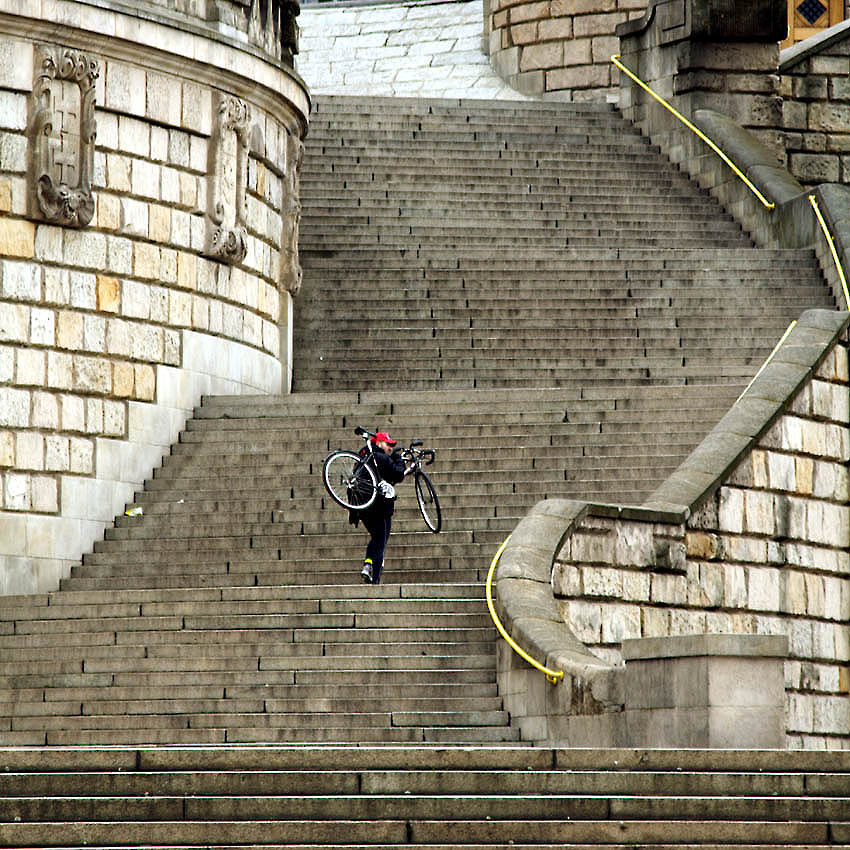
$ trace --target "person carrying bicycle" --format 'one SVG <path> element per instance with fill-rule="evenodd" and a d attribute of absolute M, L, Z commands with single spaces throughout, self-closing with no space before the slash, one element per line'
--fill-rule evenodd
<path fill-rule="evenodd" d="M 394 486 L 405 478 L 406 465 L 399 450 L 395 449 L 397 442 L 385 432 L 378 432 L 372 439 L 375 461 L 380 479 L 375 500 L 367 509 L 357 512 L 370 536 L 366 549 L 361 576 L 365 583 L 379 584 L 383 568 L 385 550 L 390 534 L 396 496 Z"/>

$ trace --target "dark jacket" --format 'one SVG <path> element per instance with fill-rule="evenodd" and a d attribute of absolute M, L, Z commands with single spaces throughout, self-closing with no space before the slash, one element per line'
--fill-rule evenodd
<path fill-rule="evenodd" d="M 379 479 L 387 482 L 395 486 L 403 481 L 405 469 L 404 462 L 399 451 L 395 450 L 389 455 L 378 446 L 374 446 L 374 457 L 378 469 Z M 375 501 L 367 510 L 386 515 L 392 515 L 394 508 L 394 499 L 387 499 L 378 491 Z"/>
<path fill-rule="evenodd" d="M 404 479 L 405 465 L 399 451 L 395 450 L 389 455 L 378 446 L 374 446 L 374 458 L 377 468 L 379 481 L 383 480 L 395 486 Z M 349 521 L 353 526 L 358 526 L 363 514 L 369 514 L 373 516 L 391 516 L 394 511 L 394 499 L 386 499 L 379 490 L 374 501 L 365 511 L 355 510 L 349 510 Z"/>

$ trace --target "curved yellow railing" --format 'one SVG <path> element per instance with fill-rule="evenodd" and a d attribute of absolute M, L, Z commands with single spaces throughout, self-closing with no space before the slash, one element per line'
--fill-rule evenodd
<path fill-rule="evenodd" d="M 809 195 L 808 199 L 814 211 L 827 242 L 840 279 L 847 309 L 850 310 L 850 295 L 848 295 L 848 287 L 843 268 L 838 256 L 833 239 L 817 203 L 817 201 L 814 195 Z"/>
<path fill-rule="evenodd" d="M 619 60 L 619 55 L 613 55 L 610 60 L 615 66 L 652 97 L 692 131 L 718 155 L 748 187 L 765 207 L 770 210 L 775 209 L 775 204 L 766 199 L 758 189 L 715 143 L 708 138 L 703 132 L 628 69 Z"/>
<path fill-rule="evenodd" d="M 495 610 L 492 597 L 492 578 L 499 560 L 510 539 L 509 535 L 503 542 L 497 551 L 490 565 L 486 582 L 486 598 L 489 611 L 497 630 L 514 651 L 535 668 L 543 672 L 550 683 L 557 684 L 564 676 L 564 671 L 554 671 L 546 667 L 535 660 L 518 645 L 507 632 L 498 617 Z"/>

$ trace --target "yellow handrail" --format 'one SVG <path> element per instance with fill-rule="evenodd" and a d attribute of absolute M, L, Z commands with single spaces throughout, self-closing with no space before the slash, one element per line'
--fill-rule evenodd
<path fill-rule="evenodd" d="M 511 637 L 507 632 L 496 614 L 492 598 L 492 580 L 494 572 L 500 558 L 510 539 L 509 535 L 503 542 L 497 551 L 491 563 L 486 582 L 486 596 L 489 612 L 498 631 L 515 652 L 535 668 L 543 672 L 550 683 L 555 684 L 564 677 L 564 671 L 554 671 L 539 663 L 524 651 Z"/>
<path fill-rule="evenodd" d="M 848 287 L 844 272 L 835 247 L 833 239 L 817 203 L 815 196 L 813 194 L 808 196 L 809 201 L 814 211 L 827 242 L 841 282 L 843 293 L 848 310 L 850 310 L 850 295 L 848 295 Z"/>
<path fill-rule="evenodd" d="M 748 187 L 765 207 L 770 210 L 774 209 L 775 204 L 767 200 L 758 189 L 715 143 L 710 140 L 704 133 L 634 74 L 619 61 L 619 54 L 614 54 L 611 58 L 612 63 L 671 113 L 691 130 L 717 154 Z"/>
<path fill-rule="evenodd" d="M 774 347 L 757 372 L 736 400 L 736 404 L 744 396 L 758 377 L 771 361 L 781 346 L 793 330 L 797 323 L 797 320 L 793 320 L 789 325 L 783 335 Z"/>

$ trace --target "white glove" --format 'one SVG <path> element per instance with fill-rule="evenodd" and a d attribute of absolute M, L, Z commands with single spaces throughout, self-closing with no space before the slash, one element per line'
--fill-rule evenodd
<path fill-rule="evenodd" d="M 383 481 L 378 482 L 378 489 L 383 497 L 387 499 L 395 499 L 396 497 L 395 488 L 389 482 Z"/>

